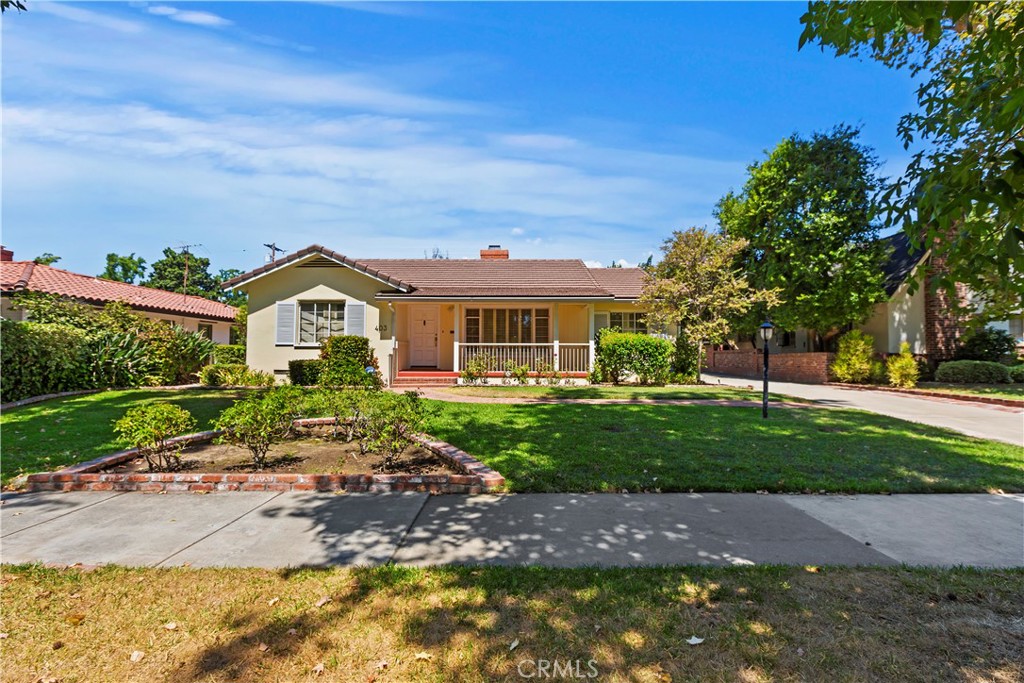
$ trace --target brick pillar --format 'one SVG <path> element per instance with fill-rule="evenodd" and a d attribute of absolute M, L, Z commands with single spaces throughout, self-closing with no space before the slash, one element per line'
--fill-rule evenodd
<path fill-rule="evenodd" d="M 933 366 L 939 362 L 951 359 L 955 353 L 958 340 L 965 331 L 965 317 L 957 308 L 967 303 L 967 289 L 959 283 L 956 286 L 956 301 L 952 298 L 946 290 L 934 288 L 934 274 L 940 272 L 944 263 L 933 256 L 928 265 L 928 273 L 925 279 L 925 336 L 927 360 Z"/>

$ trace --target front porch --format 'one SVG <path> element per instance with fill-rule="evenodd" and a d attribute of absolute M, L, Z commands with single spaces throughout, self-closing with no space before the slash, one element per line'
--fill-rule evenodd
<path fill-rule="evenodd" d="M 558 372 L 563 375 L 585 377 L 593 367 L 595 329 L 608 326 L 609 312 L 595 311 L 594 303 L 521 301 L 517 302 L 423 302 L 395 304 L 395 379 L 415 379 L 416 373 L 426 379 L 428 373 L 437 378 L 456 376 L 472 362 L 483 363 L 485 371 L 493 376 L 502 376 L 512 366 L 527 366 L 531 374 Z"/>

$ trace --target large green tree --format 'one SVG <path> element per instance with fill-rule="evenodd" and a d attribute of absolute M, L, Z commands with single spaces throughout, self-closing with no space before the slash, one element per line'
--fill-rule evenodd
<path fill-rule="evenodd" d="M 49 252 L 44 252 L 44 253 L 32 260 L 37 264 L 44 265 L 52 265 L 60 261 L 62 257 L 53 254 Z"/>
<path fill-rule="evenodd" d="M 775 306 L 778 302 L 777 290 L 759 290 L 751 287 L 736 265 L 737 258 L 747 247 L 746 241 L 696 227 L 676 232 L 662 245 L 663 259 L 649 267 L 640 302 L 648 311 L 646 318 L 650 327 L 663 327 L 673 323 L 679 326 L 678 334 L 698 349 L 697 376 L 699 382 L 704 343 L 722 343 L 730 331 L 731 321 L 742 317 L 755 306 Z"/>
<path fill-rule="evenodd" d="M 784 329 L 805 328 L 816 332 L 817 348 L 844 326 L 868 318 L 875 304 L 885 299 L 882 268 L 886 255 L 878 239 L 873 198 L 880 186 L 873 152 L 858 142 L 858 130 L 842 125 L 825 133 L 814 133 L 809 139 L 794 135 L 783 140 L 764 160 L 748 167 L 749 176 L 740 193 L 730 192 L 717 203 L 716 214 L 723 232 L 731 237 L 746 240 L 747 245 L 738 258 L 752 286 L 761 289 L 778 289 L 782 302 L 772 312 L 773 320 Z M 751 331 L 763 319 L 764 309 L 755 309 L 739 325 L 741 331 Z"/>
<path fill-rule="evenodd" d="M 128 257 L 114 253 L 107 253 L 105 269 L 99 276 L 107 279 L 129 283 L 133 283 L 145 277 L 146 269 L 146 261 L 141 257 L 137 257 L 133 251 Z"/>
<path fill-rule="evenodd" d="M 217 299 L 221 292 L 216 278 L 209 273 L 210 262 L 208 258 L 199 257 L 185 250 L 179 251 L 169 247 L 163 250 L 163 258 L 153 263 L 150 278 L 143 283 L 145 286 L 200 296 L 211 299 Z"/>
<path fill-rule="evenodd" d="M 225 282 L 243 273 L 243 271 L 236 269 L 221 269 L 215 278 L 217 285 L 218 292 L 216 298 L 222 302 L 237 307 L 241 306 L 247 302 L 247 293 L 237 290 L 227 290 L 221 289 L 221 285 Z"/>
<path fill-rule="evenodd" d="M 1019 305 L 1024 288 L 1024 2 L 811 2 L 802 20 L 801 48 L 811 40 L 839 55 L 864 56 L 896 69 L 906 68 L 918 81 L 918 110 L 904 115 L 897 129 L 905 147 L 919 146 L 902 177 L 896 180 L 883 196 L 883 207 L 900 223 L 910 238 L 930 248 L 944 267 L 936 281 L 952 293 L 957 282 L 964 283 L 988 304 L 987 316 L 1000 317 Z"/>

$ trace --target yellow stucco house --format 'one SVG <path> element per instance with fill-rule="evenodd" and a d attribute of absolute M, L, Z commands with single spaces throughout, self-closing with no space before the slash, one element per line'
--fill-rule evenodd
<path fill-rule="evenodd" d="M 330 335 L 345 334 L 367 336 L 379 361 L 382 374 L 389 384 L 453 380 L 472 358 L 484 354 L 493 359 L 497 371 L 509 360 L 537 371 L 550 367 L 567 376 L 584 377 L 593 366 L 595 330 L 613 325 L 624 330 L 646 331 L 642 313 L 635 305 L 646 277 L 639 268 L 590 268 L 578 259 L 509 259 L 509 252 L 495 245 L 481 251 L 478 259 L 355 259 L 318 245 L 312 245 L 226 282 L 224 286 L 248 293 L 247 365 L 286 378 L 289 360 L 318 357 L 321 342 Z"/>

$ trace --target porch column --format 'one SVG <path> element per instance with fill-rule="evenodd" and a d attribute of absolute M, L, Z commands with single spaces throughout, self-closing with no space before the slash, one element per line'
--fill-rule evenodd
<path fill-rule="evenodd" d="M 559 351 L 559 305 L 557 302 L 553 304 L 553 309 L 552 313 L 553 317 L 553 370 L 557 372 L 560 368 Z"/>
<path fill-rule="evenodd" d="M 453 354 L 453 368 L 456 373 L 460 373 L 460 330 L 461 308 L 461 304 L 455 302 L 454 307 L 454 331 Z"/>
<path fill-rule="evenodd" d="M 594 304 L 587 304 L 588 326 L 588 342 L 589 346 L 588 357 L 588 372 L 592 372 L 594 369 L 596 351 L 594 338 L 595 332 Z"/>

